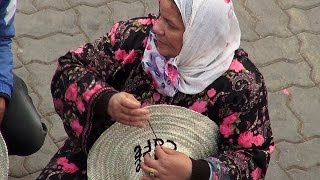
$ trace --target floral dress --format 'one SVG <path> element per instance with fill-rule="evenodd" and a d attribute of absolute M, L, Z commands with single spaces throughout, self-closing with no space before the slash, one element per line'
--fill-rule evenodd
<path fill-rule="evenodd" d="M 87 179 L 86 170 L 88 153 L 93 144 L 105 130 L 114 123 L 106 111 L 108 101 L 113 94 L 123 91 L 133 94 L 144 106 L 155 104 L 170 104 L 185 107 L 206 115 L 219 126 L 221 137 L 219 144 L 219 152 L 203 160 L 193 160 L 193 166 L 192 179 L 251 179 L 256 180 L 264 177 L 274 148 L 267 103 L 267 92 L 262 75 L 248 57 L 247 53 L 243 49 L 236 50 L 230 69 L 200 93 L 192 95 L 184 94 L 179 92 L 173 97 L 164 96 L 156 91 L 151 77 L 144 72 L 141 63 L 148 35 L 154 24 L 155 18 L 150 16 L 142 18 L 137 18 L 115 24 L 110 32 L 98 39 L 92 43 L 88 43 L 75 50 L 69 52 L 58 59 L 58 66 L 51 85 L 51 90 L 54 104 L 56 111 L 62 119 L 68 138 L 63 145 L 43 170 L 38 179 Z"/>

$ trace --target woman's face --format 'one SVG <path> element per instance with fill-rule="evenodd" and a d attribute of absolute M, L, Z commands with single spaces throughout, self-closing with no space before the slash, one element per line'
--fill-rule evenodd
<path fill-rule="evenodd" d="M 160 0 L 160 15 L 157 23 L 154 25 L 153 30 L 156 35 L 158 40 L 157 43 L 157 48 L 160 54 L 168 58 L 172 58 L 176 56 L 180 53 L 182 47 L 183 41 L 183 34 L 185 29 L 182 18 L 178 9 L 173 0 Z"/>

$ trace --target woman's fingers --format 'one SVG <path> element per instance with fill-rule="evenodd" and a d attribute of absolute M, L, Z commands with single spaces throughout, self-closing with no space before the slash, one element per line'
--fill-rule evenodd
<path fill-rule="evenodd" d="M 147 125 L 146 124 L 140 121 L 135 122 L 125 121 L 117 121 L 120 123 L 125 125 L 134 127 L 143 128 Z"/>
<path fill-rule="evenodd" d="M 144 127 L 146 123 L 146 122 L 149 118 L 149 114 L 148 110 L 140 107 L 141 103 L 137 100 L 136 100 L 134 96 L 125 92 L 121 92 L 112 96 L 109 102 L 108 113 L 109 111 L 110 116 L 116 121 L 126 125 L 138 127 Z"/>
<path fill-rule="evenodd" d="M 141 168 L 144 172 L 145 175 L 143 175 L 149 178 L 154 179 L 159 177 L 159 171 L 158 173 L 157 169 L 151 167 L 146 165 L 145 163 L 141 162 Z"/>
<path fill-rule="evenodd" d="M 142 165 L 144 165 L 148 167 L 156 168 L 159 167 L 159 162 L 156 160 L 152 159 L 149 153 L 147 153 L 144 157 L 144 162 L 143 160 Z"/>
<path fill-rule="evenodd" d="M 135 109 L 131 111 L 130 112 L 131 115 L 136 116 L 145 116 L 149 117 L 149 110 L 148 110 L 144 108 L 138 108 L 140 109 Z"/>
<path fill-rule="evenodd" d="M 137 116 L 147 116 L 149 115 L 149 111 L 147 109 L 143 108 L 128 108 L 124 106 L 119 106 L 118 108 L 118 112 L 119 111 L 124 114 L 128 115 Z"/>
<path fill-rule="evenodd" d="M 159 180 L 161 179 L 157 177 L 153 178 L 147 175 L 145 175 L 141 177 L 140 180 Z"/>
<path fill-rule="evenodd" d="M 160 152 L 159 151 L 158 153 L 160 153 L 161 155 L 160 155 L 161 157 L 162 153 L 163 152 L 164 153 L 168 155 L 174 155 L 178 153 L 179 152 L 173 149 L 167 148 L 163 146 L 161 148 L 162 151 L 162 152 Z M 157 151 L 157 148 L 156 146 L 156 150 Z M 157 152 L 156 152 L 156 155 L 157 153 Z"/>
<path fill-rule="evenodd" d="M 129 109 L 121 109 L 120 112 L 118 112 L 116 116 L 119 122 L 131 122 L 129 123 L 136 122 L 140 122 L 137 124 L 146 124 L 146 122 L 149 118 L 148 111 L 146 111 L 143 109 L 137 109 L 133 110 Z"/>
<path fill-rule="evenodd" d="M 153 180 L 151 177 L 147 176 L 143 176 L 139 179 L 142 180 Z"/>
<path fill-rule="evenodd" d="M 165 157 L 166 155 L 166 153 L 165 153 L 160 145 L 157 145 L 155 148 L 155 155 L 159 158 L 157 159 L 161 159 Z"/>
<path fill-rule="evenodd" d="M 139 117 L 135 116 L 129 116 L 125 114 L 119 113 L 115 118 L 116 121 L 126 125 L 132 125 L 136 127 L 145 127 L 147 122 L 148 118 L 143 116 L 144 117 L 137 116 Z"/>
<path fill-rule="evenodd" d="M 141 103 L 132 95 L 128 93 L 123 94 L 124 96 L 124 98 L 121 98 L 120 104 L 125 107 L 132 109 L 140 108 L 141 107 Z"/>

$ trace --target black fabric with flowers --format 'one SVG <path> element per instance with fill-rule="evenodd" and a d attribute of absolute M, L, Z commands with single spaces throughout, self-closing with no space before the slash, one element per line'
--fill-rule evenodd
<path fill-rule="evenodd" d="M 204 159 L 209 165 L 210 172 L 203 172 L 213 179 L 255 179 L 264 178 L 274 146 L 267 106 L 267 92 L 262 75 L 249 59 L 247 54 L 241 49 L 237 50 L 229 70 L 209 86 L 203 92 L 193 95 L 189 95 L 178 92 L 174 97 L 167 97 L 158 93 L 152 85 L 151 79 L 143 70 L 140 63 L 145 49 L 148 33 L 154 24 L 154 17 L 150 17 L 133 19 L 126 22 L 120 22 L 114 25 L 111 32 L 92 43 L 88 43 L 77 49 L 69 52 L 58 59 L 58 67 L 52 81 L 51 88 L 55 108 L 62 120 L 66 131 L 69 137 L 63 146 L 55 155 L 37 179 L 87 179 L 86 170 L 86 161 L 88 152 L 101 133 L 113 123 L 105 111 L 108 100 L 112 94 L 121 91 L 131 93 L 145 106 L 153 104 L 171 104 L 185 107 L 206 115 L 219 126 L 221 137 L 218 153 Z M 192 163 L 196 166 L 203 166 L 203 160 L 199 160 L 199 163 Z M 194 174 L 199 174 L 200 168 L 194 167 Z"/>

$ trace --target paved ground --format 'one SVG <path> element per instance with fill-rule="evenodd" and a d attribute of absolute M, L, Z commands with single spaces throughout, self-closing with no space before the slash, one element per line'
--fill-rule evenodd
<path fill-rule="evenodd" d="M 271 180 L 284 180 L 291 179 L 318 180 L 320 173 L 320 120 L 319 116 L 320 102 L 320 0 L 236 0 L 235 4 L 242 31 L 242 47 L 248 51 L 253 61 L 258 65 L 265 77 L 269 90 L 269 107 L 275 139 L 277 144 L 266 179 Z M 119 20 L 142 15 L 157 11 L 157 0 L 89 0 L 20 0 L 18 6 L 18 12 L 16 18 L 16 24 L 17 36 L 14 41 L 15 63 L 15 72 L 27 82 L 30 94 L 43 118 L 50 130 L 43 148 L 34 155 L 27 157 L 10 156 L 10 180 L 19 179 L 27 180 L 34 179 L 56 151 L 66 137 L 61 122 L 54 111 L 49 90 L 49 83 L 55 67 L 55 59 L 70 49 L 76 48 L 85 42 L 92 40 L 108 31 L 111 25 Z"/>

